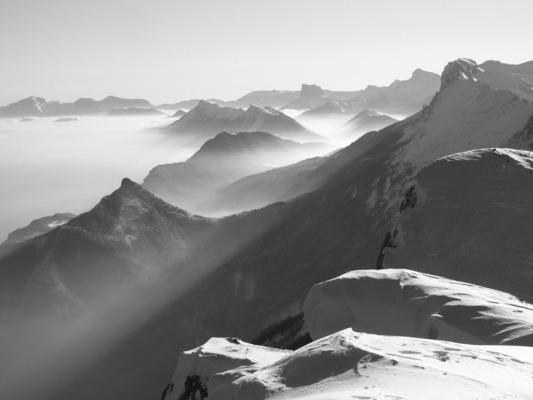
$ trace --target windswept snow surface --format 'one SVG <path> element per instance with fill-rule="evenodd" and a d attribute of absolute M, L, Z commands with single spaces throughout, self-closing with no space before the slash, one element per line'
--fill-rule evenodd
<path fill-rule="evenodd" d="M 317 339 L 346 328 L 361 332 L 435 339 L 474 344 L 498 344 L 533 345 L 533 306 L 520 301 L 515 297 L 506 293 L 470 284 L 403 269 L 389 269 L 385 270 L 358 270 L 349 272 L 337 278 L 315 285 L 311 290 L 304 304 L 305 321 L 313 339 Z"/>
<path fill-rule="evenodd" d="M 178 400 L 185 391 L 183 379 L 189 376 L 200 376 L 210 398 L 222 400 L 296 399 L 315 400 L 392 399 L 396 400 L 409 399 L 531 399 L 533 368 L 533 348 L 527 347 L 466 345 L 443 341 L 358 333 L 347 329 L 316 341 L 293 352 L 269 349 L 251 345 L 234 339 L 212 339 L 198 349 L 180 354 L 178 367 L 164 399 Z"/>

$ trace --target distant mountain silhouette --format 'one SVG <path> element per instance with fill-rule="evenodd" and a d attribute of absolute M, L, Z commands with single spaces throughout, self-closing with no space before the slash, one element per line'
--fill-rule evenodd
<path fill-rule="evenodd" d="M 177 109 L 175 113 L 168 117 L 173 118 L 179 118 L 186 114 L 187 112 L 181 109 Z"/>
<path fill-rule="evenodd" d="M 8 234 L 7 240 L 0 244 L 0 246 L 10 245 L 23 242 L 34 237 L 41 235 L 48 232 L 53 229 L 66 223 L 77 216 L 71 213 L 56 213 L 55 215 L 40 218 L 32 221 L 28 226 L 18 229 Z"/>
<path fill-rule="evenodd" d="M 0 117 L 25 117 L 48 116 L 90 115 L 107 115 L 112 109 L 119 108 L 152 108 L 152 106 L 147 100 L 139 99 L 126 99 L 113 96 L 109 96 L 104 99 L 99 101 L 88 98 L 81 98 L 72 103 L 62 103 L 55 101 L 49 102 L 42 98 L 33 96 L 0 108 Z"/>
<path fill-rule="evenodd" d="M 168 132 L 178 135 L 192 142 L 203 142 L 213 137 L 221 131 L 243 132 L 248 131 L 261 131 L 271 133 L 286 139 L 302 141 L 320 141 L 322 137 L 305 129 L 301 124 L 281 112 L 269 107 L 263 108 L 252 105 L 246 110 L 225 107 L 202 100 L 198 105 L 181 118 L 164 129 Z"/>
<path fill-rule="evenodd" d="M 418 111 L 429 102 L 440 86 L 440 75 L 418 69 L 413 72 L 410 79 L 402 81 L 396 80 L 390 85 L 386 87 L 368 86 L 363 90 L 348 92 L 342 92 L 323 90 L 315 85 L 302 85 L 302 90 L 299 97 L 292 102 L 285 105 L 282 109 L 312 110 L 301 117 L 316 115 L 335 115 L 341 113 L 355 114 L 366 108 L 385 113 L 404 115 L 410 115 Z"/>
<path fill-rule="evenodd" d="M 398 121 L 397 119 L 376 112 L 372 110 L 365 109 L 359 113 L 347 122 L 334 131 L 336 137 L 353 141 L 363 134 L 372 131 L 382 129 Z"/>
<path fill-rule="evenodd" d="M 322 143 L 312 143 L 302 144 L 289 140 L 285 140 L 264 132 L 243 132 L 236 134 L 222 132 L 206 142 L 196 153 L 185 162 L 164 165 L 160 165 L 152 169 L 144 181 L 143 186 L 165 200 L 182 207 L 196 212 L 195 204 L 205 202 L 216 189 L 242 177 L 270 169 L 276 166 L 298 161 L 310 155 L 324 154 L 332 150 L 333 146 Z"/>

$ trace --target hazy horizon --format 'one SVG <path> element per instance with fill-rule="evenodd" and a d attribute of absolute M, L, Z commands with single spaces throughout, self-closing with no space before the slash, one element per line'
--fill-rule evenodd
<path fill-rule="evenodd" d="M 313 83 L 331 90 L 358 90 L 370 85 L 387 86 L 396 79 L 408 79 L 416 67 L 439 74 L 447 62 L 464 56 L 480 62 L 494 58 L 513 65 L 528 61 L 521 42 L 532 34 L 529 18 L 533 4 L 525 0 L 516 0 L 509 4 L 515 12 L 504 14 L 498 1 L 439 1 L 428 10 L 426 1 L 414 0 L 400 3 L 387 1 L 365 2 L 338 0 L 331 2 L 315 1 L 267 2 L 231 0 L 225 2 L 203 1 L 189 3 L 167 0 L 152 2 L 118 0 L 111 2 L 99 0 L 89 3 L 77 1 L 55 0 L 46 2 L 3 0 L 0 4 L 0 36 L 10 39 L 0 42 L 3 64 L 0 80 L 0 104 L 5 105 L 33 95 L 68 103 L 82 96 L 100 99 L 110 95 L 129 98 L 145 98 L 156 104 L 199 98 L 236 99 L 253 90 L 299 90 L 301 83 Z M 421 19 L 420 10 L 427 10 Z"/>

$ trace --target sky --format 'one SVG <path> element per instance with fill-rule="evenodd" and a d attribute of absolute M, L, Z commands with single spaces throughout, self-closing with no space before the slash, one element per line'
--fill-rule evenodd
<path fill-rule="evenodd" d="M 314 83 L 331 90 L 358 90 L 370 84 L 384 86 L 397 79 L 408 79 L 415 68 L 440 73 L 447 62 L 464 56 L 480 62 L 493 58 L 513 65 L 532 60 L 531 43 L 533 36 L 533 0 L 431 0 L 177 0 L 0 0 L 0 106 L 33 95 L 49 100 L 72 101 L 81 97 L 100 99 L 110 95 L 132 98 L 145 98 L 156 104 L 194 98 L 235 99 L 253 90 L 296 90 L 304 83 Z"/>

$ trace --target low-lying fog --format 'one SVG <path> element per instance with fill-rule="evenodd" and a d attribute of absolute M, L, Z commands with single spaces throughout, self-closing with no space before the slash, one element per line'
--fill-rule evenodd
<path fill-rule="evenodd" d="M 171 124 L 170 118 L 82 118 L 59 122 L 54 118 L 22 120 L 0 120 L 0 242 L 5 240 L 8 233 L 17 228 L 25 226 L 34 219 L 60 212 L 70 212 L 78 214 L 92 208 L 101 198 L 119 187 L 122 178 L 127 177 L 140 183 L 151 169 L 158 164 L 183 161 L 193 154 L 196 149 L 181 148 L 168 137 L 148 128 Z"/>

